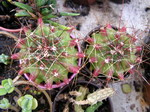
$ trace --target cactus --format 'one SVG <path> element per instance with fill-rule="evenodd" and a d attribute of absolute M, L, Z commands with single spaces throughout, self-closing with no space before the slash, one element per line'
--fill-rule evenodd
<path fill-rule="evenodd" d="M 85 87 L 82 86 L 80 87 L 78 92 L 83 94 L 81 94 L 81 95 L 76 97 L 76 101 L 81 101 L 85 99 L 83 98 L 85 98 L 87 93 L 89 92 L 89 89 Z M 84 112 L 84 110 L 83 110 L 81 105 L 74 104 L 74 106 L 75 112 Z"/>
<path fill-rule="evenodd" d="M 104 103 L 101 102 L 99 102 L 95 104 L 88 107 L 85 112 L 94 112 Z"/>
<path fill-rule="evenodd" d="M 69 31 L 62 30 L 52 26 L 48 26 L 44 24 L 43 23 L 41 17 L 38 21 L 38 26 L 34 31 L 26 30 L 26 38 L 22 39 L 19 39 L 16 46 L 20 49 L 19 53 L 14 54 L 10 57 L 13 59 L 19 59 L 20 61 L 20 66 L 21 70 L 19 71 L 19 75 L 24 74 L 26 78 L 30 81 L 35 82 L 38 86 L 39 87 L 45 89 L 57 88 L 69 83 L 78 72 L 79 74 L 80 66 L 79 67 L 80 60 L 78 55 L 81 51 L 78 45 L 78 41 L 73 42 L 75 41 L 72 38 L 71 40 Z M 74 74 L 70 77 L 68 77 L 69 72 L 70 73 Z M 79 52 L 75 47 L 77 46 L 79 48 Z M 78 62 L 77 64 L 78 60 L 79 58 L 79 63 Z M 70 43 L 74 43 L 73 45 Z"/>
<path fill-rule="evenodd" d="M 141 46 L 137 46 L 134 44 L 136 40 L 137 39 L 133 36 L 129 35 L 126 33 L 126 29 L 124 27 L 120 29 L 117 30 L 113 28 L 109 25 L 105 26 L 107 27 L 101 27 L 95 30 L 95 32 L 94 32 L 86 38 L 87 46 L 85 50 L 85 53 L 89 62 L 91 63 L 90 66 L 91 71 L 93 71 L 92 75 L 95 77 L 100 76 L 98 75 L 103 74 L 107 77 L 107 81 L 108 81 L 114 77 L 120 80 L 123 80 L 125 74 L 131 74 L 135 72 L 135 70 L 134 70 L 137 63 L 138 62 L 139 63 L 141 59 L 138 55 L 135 55 L 136 53 L 141 51 Z"/>
<path fill-rule="evenodd" d="M 78 101 L 74 101 L 75 104 L 80 105 L 90 104 L 91 105 L 97 104 L 98 102 L 102 102 L 101 101 L 106 99 L 114 94 L 116 92 L 111 88 L 105 88 L 103 89 L 99 89 L 92 93 L 88 94 L 86 100 Z"/>
<path fill-rule="evenodd" d="M 113 95 L 115 92 L 112 88 L 105 88 L 103 89 L 99 89 L 96 91 L 90 94 L 88 94 L 86 101 L 90 103 L 88 104 L 92 104 L 93 105 L 100 101 L 104 100 Z"/>

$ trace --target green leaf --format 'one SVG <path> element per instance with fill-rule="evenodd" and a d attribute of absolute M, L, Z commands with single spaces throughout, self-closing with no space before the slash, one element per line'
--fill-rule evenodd
<path fill-rule="evenodd" d="M 99 102 L 95 104 L 88 107 L 85 112 L 94 112 L 104 103 L 101 102 Z"/>
<path fill-rule="evenodd" d="M 49 19 L 57 17 L 57 16 L 52 14 L 48 14 L 48 15 L 41 17 L 44 19 Z"/>
<path fill-rule="evenodd" d="M 27 108 L 29 101 L 29 100 L 24 98 L 21 103 L 21 108 L 24 109 L 28 110 L 28 106 Z"/>
<path fill-rule="evenodd" d="M 4 87 L 7 92 L 8 93 L 12 93 L 14 91 L 14 87 L 6 84 L 5 83 Z"/>
<path fill-rule="evenodd" d="M 23 109 L 22 112 L 32 112 L 32 110 L 29 110 Z"/>
<path fill-rule="evenodd" d="M 2 85 L 5 89 L 7 92 L 8 93 L 12 93 L 14 90 L 14 85 L 12 79 L 4 79 L 6 80 L 2 80 Z"/>
<path fill-rule="evenodd" d="M 3 1 L 1 2 L 4 7 L 8 8 L 9 6 L 6 1 Z"/>
<path fill-rule="evenodd" d="M 32 110 L 36 109 L 38 105 L 37 100 L 35 98 L 34 99 L 32 95 L 27 94 L 27 95 L 20 97 L 17 102 L 19 106 L 23 109 L 24 112 L 30 112 Z"/>
<path fill-rule="evenodd" d="M 54 9 L 56 6 L 56 0 L 48 0 L 47 5 L 51 5 Z"/>
<path fill-rule="evenodd" d="M 23 97 L 30 100 L 34 99 L 33 98 L 33 96 L 28 94 Z"/>
<path fill-rule="evenodd" d="M 12 79 L 9 78 L 8 80 L 8 84 L 11 85 L 13 85 L 13 83 Z"/>
<path fill-rule="evenodd" d="M 62 16 L 79 16 L 81 14 L 77 13 L 73 13 L 63 12 L 58 13 Z"/>
<path fill-rule="evenodd" d="M 22 97 L 20 97 L 17 101 L 18 104 L 21 108 L 21 102 L 23 101 L 24 97 L 23 95 Z"/>
<path fill-rule="evenodd" d="M 44 15 L 46 15 L 50 13 L 50 10 L 47 8 L 42 8 L 41 10 L 41 14 Z"/>
<path fill-rule="evenodd" d="M 4 99 L 0 100 L 0 108 L 5 109 L 7 109 L 11 106 L 8 100 L 9 99 L 3 98 Z"/>
<path fill-rule="evenodd" d="M 4 63 L 6 65 L 10 63 L 10 57 L 4 54 L 1 54 L 0 57 L 0 63 Z"/>
<path fill-rule="evenodd" d="M 34 98 L 33 97 L 32 104 L 32 110 L 36 109 L 38 105 L 38 103 L 36 99 Z"/>
<path fill-rule="evenodd" d="M 20 8 L 24 9 L 30 12 L 33 12 L 32 7 L 28 5 L 18 2 L 13 2 L 14 4 L 15 5 Z"/>
<path fill-rule="evenodd" d="M 7 92 L 5 88 L 0 88 L 0 96 L 8 94 L 7 93 Z"/>
<path fill-rule="evenodd" d="M 46 4 L 48 0 L 36 0 L 36 6 L 39 7 L 40 7 Z"/>
<path fill-rule="evenodd" d="M 16 17 L 29 16 L 31 16 L 27 11 L 23 10 L 15 14 Z"/>
<path fill-rule="evenodd" d="M 30 110 L 32 109 L 33 102 L 32 104 L 32 98 L 30 101 L 28 98 L 27 109 Z"/>
<path fill-rule="evenodd" d="M 70 30 L 71 28 L 60 24 L 56 22 L 54 22 L 50 20 L 45 20 L 45 22 L 50 24 L 54 26 L 56 26 L 61 29 L 64 30 Z"/>

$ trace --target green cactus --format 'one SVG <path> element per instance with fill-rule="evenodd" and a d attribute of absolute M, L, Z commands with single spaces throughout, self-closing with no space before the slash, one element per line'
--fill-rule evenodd
<path fill-rule="evenodd" d="M 85 98 L 87 93 L 89 92 L 89 89 L 85 87 L 82 86 L 80 87 L 78 92 L 83 94 L 81 94 L 81 95 L 76 97 L 76 101 L 81 101 L 85 99 L 83 98 Z M 84 112 L 84 110 L 83 110 L 81 105 L 74 104 L 74 108 L 75 112 Z"/>
<path fill-rule="evenodd" d="M 124 30 L 126 29 L 124 28 L 116 30 L 110 26 L 109 25 L 106 27 L 102 27 L 98 29 L 88 37 L 86 38 L 86 42 L 88 42 L 87 48 L 85 49 L 85 53 L 87 56 L 88 60 L 91 64 L 90 63 L 90 68 L 93 72 L 93 76 L 96 77 L 100 75 L 100 74 L 104 74 L 107 78 L 107 80 L 110 80 L 114 75 L 117 79 L 117 77 L 121 80 L 123 80 L 125 74 L 130 73 L 135 71 L 133 70 L 137 62 L 137 58 L 141 58 L 135 55 L 135 54 L 137 51 L 138 50 L 134 43 L 135 41 L 135 37 L 128 35 Z M 139 48 L 140 50 L 140 46 L 138 46 Z"/>
<path fill-rule="evenodd" d="M 77 42 L 70 38 L 70 34 L 69 31 L 61 30 L 56 27 L 44 25 L 41 21 L 43 20 L 41 19 L 40 18 L 39 26 L 33 31 L 26 31 L 26 33 L 27 37 L 23 39 L 18 40 L 17 45 L 20 49 L 19 53 L 15 54 L 14 54 L 10 57 L 13 59 L 19 59 L 20 61 L 20 65 L 21 69 L 19 73 L 19 74 L 26 73 L 26 78 L 27 76 L 30 81 L 33 81 L 39 84 L 44 82 L 45 83 L 44 87 L 47 88 L 51 89 L 52 88 L 56 88 L 59 84 L 59 83 L 63 82 L 63 85 L 68 83 L 71 79 L 69 79 L 68 74 L 69 73 L 78 73 L 80 68 L 77 63 L 77 59 L 79 59 L 77 49 L 76 49 L 74 44 L 77 44 Z M 58 83 L 54 86 L 51 86 L 54 84 L 52 83 Z"/>
<path fill-rule="evenodd" d="M 88 88 L 83 87 L 79 87 L 82 88 L 78 90 L 82 92 L 82 95 L 75 98 L 77 99 L 74 101 L 75 105 L 74 104 L 75 108 L 75 110 L 76 112 L 80 111 L 78 112 L 83 112 L 84 110 L 82 109 L 82 105 L 86 105 L 89 104 L 90 106 L 86 108 L 85 112 L 93 112 L 99 108 L 103 103 L 102 101 L 113 95 L 115 92 L 112 88 L 109 88 L 99 89 L 92 93 L 87 94 L 88 91 L 87 90 Z M 84 97 L 86 97 L 87 96 L 86 100 Z"/>

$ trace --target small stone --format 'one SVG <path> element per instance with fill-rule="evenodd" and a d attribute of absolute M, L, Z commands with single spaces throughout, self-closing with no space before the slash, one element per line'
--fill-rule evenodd
<path fill-rule="evenodd" d="M 130 105 L 130 109 L 133 110 L 134 110 L 135 106 L 135 104 L 131 104 L 133 105 Z"/>
<path fill-rule="evenodd" d="M 126 83 L 127 84 L 122 84 L 122 92 L 126 94 L 131 93 L 132 89 L 130 84 Z"/>

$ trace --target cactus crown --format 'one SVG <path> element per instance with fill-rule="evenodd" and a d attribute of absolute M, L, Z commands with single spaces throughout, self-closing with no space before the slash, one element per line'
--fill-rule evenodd
<path fill-rule="evenodd" d="M 71 44 L 74 40 L 70 38 L 70 34 L 69 31 L 61 30 L 55 27 L 51 26 L 47 26 L 41 22 L 43 20 L 39 20 L 39 26 L 33 31 L 26 31 L 26 38 L 22 39 L 19 39 L 17 45 L 20 49 L 19 53 L 15 54 L 14 54 L 10 57 L 13 59 L 19 59 L 20 61 L 20 66 L 21 70 L 20 70 L 19 74 L 25 73 L 26 78 L 28 78 L 28 80 L 36 82 L 37 84 L 44 83 L 43 89 L 44 88 L 49 89 L 58 87 L 68 83 L 71 80 L 68 75 L 70 73 L 76 74 L 78 73 L 80 68 L 77 63 L 78 59 L 78 52 L 76 48 L 74 47 L 78 44 Z"/>
<path fill-rule="evenodd" d="M 133 72 L 134 70 L 133 71 L 136 62 L 139 57 L 134 54 L 137 52 L 137 47 L 134 43 L 136 39 L 135 38 L 135 37 L 129 35 L 125 32 L 125 28 L 120 29 L 116 30 L 110 26 L 106 26 L 108 27 L 103 27 L 96 29 L 96 31 L 90 35 L 92 37 L 87 37 L 86 40 L 86 42 L 88 42 L 87 48 L 86 48 L 85 52 L 88 58 L 88 60 L 91 64 L 90 65 L 90 69 L 93 70 L 93 76 L 97 77 L 99 74 L 103 74 L 106 75 L 107 79 L 109 80 L 114 76 L 122 80 L 123 80 L 125 74 Z"/>

